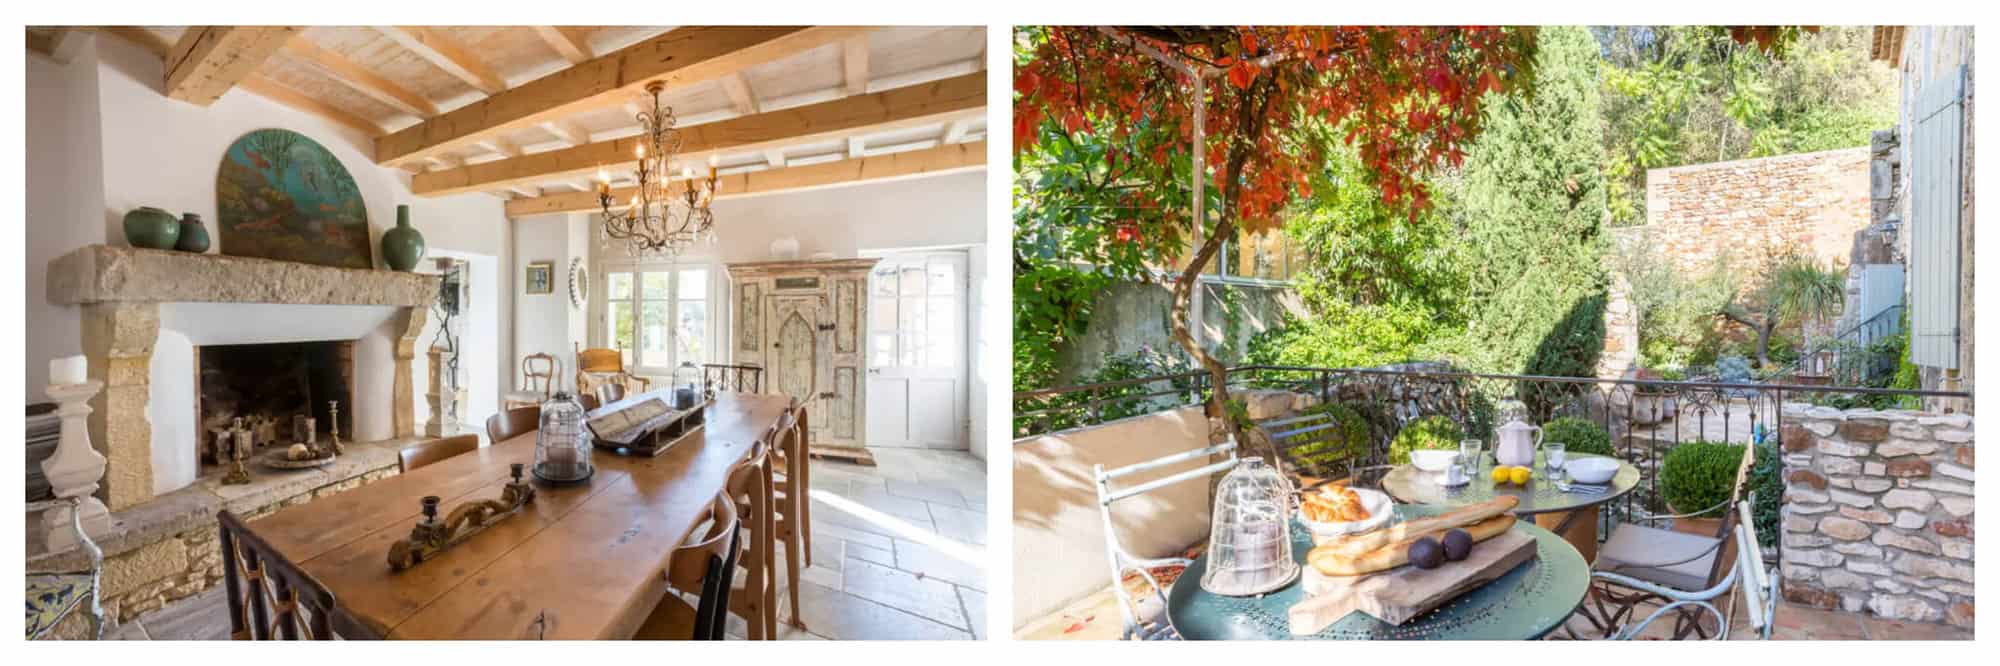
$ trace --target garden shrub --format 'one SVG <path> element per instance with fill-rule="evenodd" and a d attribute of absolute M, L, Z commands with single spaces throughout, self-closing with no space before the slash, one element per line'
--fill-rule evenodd
<path fill-rule="evenodd" d="M 1410 452 L 1414 450 L 1455 450 L 1465 435 L 1463 429 L 1455 422 L 1443 415 L 1432 415 L 1413 420 L 1403 426 L 1390 444 L 1390 463 L 1395 464 L 1409 464 Z"/>
<path fill-rule="evenodd" d="M 1676 446 L 1668 452 L 1661 463 L 1659 478 L 1661 493 L 1675 513 L 1705 511 L 1699 517 L 1719 517 L 1728 507 L 1709 509 L 1730 499 L 1736 474 L 1744 452 L 1743 445 L 1710 442 L 1702 440 Z"/>
<path fill-rule="evenodd" d="M 1544 425 L 1544 441 L 1565 443 L 1567 452 L 1595 454 L 1610 456 L 1615 455 L 1608 432 L 1596 423 L 1579 417 L 1561 417 Z"/>

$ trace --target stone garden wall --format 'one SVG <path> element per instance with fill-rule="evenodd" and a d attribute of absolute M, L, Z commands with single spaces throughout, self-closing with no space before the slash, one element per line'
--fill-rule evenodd
<path fill-rule="evenodd" d="M 1870 224 L 1870 149 L 1863 147 L 1648 170 L 1647 178 L 1646 225 L 1620 234 L 1643 233 L 1664 255 L 1690 274 L 1702 271 L 1723 250 L 1729 250 L 1738 266 L 1753 266 L 1766 252 L 1798 246 L 1825 263 L 1845 263 L 1851 250 L 1853 233 Z"/>
<path fill-rule="evenodd" d="M 1947 622 L 1970 629 L 1974 618 L 1974 460 L 1973 421 L 1971 415 L 1859 409 L 1847 411 L 1787 403 L 1781 433 L 1785 487 L 1781 567 L 1785 597 L 1793 602 L 1903 620 Z"/>

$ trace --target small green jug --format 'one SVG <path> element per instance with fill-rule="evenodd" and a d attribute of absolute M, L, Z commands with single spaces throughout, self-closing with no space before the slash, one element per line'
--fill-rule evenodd
<path fill-rule="evenodd" d="M 179 237 L 174 248 L 181 251 L 193 253 L 205 253 L 210 247 L 210 238 L 199 215 L 194 213 L 184 213 L 179 223 Z"/>

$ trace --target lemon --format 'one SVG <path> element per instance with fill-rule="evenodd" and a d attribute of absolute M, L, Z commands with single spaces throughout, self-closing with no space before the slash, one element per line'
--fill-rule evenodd
<path fill-rule="evenodd" d="M 1507 483 L 1511 477 L 1508 466 L 1496 466 L 1492 472 L 1492 480 L 1497 483 Z"/>
<path fill-rule="evenodd" d="M 1526 467 L 1513 467 L 1510 472 L 1510 477 L 1513 484 L 1520 485 L 1524 485 L 1528 483 L 1531 477 L 1531 470 Z"/>

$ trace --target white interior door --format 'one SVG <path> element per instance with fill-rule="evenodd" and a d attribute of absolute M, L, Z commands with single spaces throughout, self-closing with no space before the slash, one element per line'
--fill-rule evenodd
<path fill-rule="evenodd" d="M 865 443 L 870 446 L 904 446 L 949 449 L 967 449 L 967 255 L 961 251 L 901 253 L 885 256 L 869 277 L 867 372 L 867 411 Z"/>

